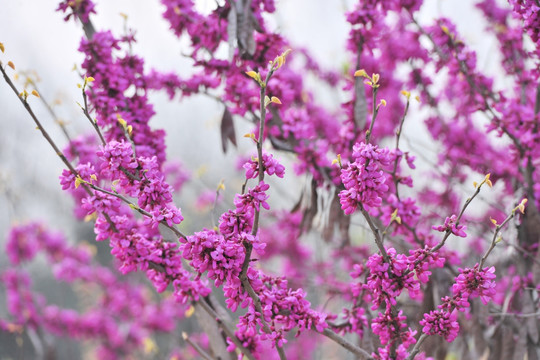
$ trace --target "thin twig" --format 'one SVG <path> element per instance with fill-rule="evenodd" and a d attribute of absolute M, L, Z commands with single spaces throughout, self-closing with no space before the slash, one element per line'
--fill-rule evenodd
<path fill-rule="evenodd" d="M 375 237 L 375 242 L 385 262 L 389 263 L 390 259 L 384 247 L 383 240 L 381 236 L 380 230 L 377 227 L 373 221 L 370 214 L 364 209 L 362 205 L 360 205 L 360 209 L 370 228 Z"/>
<path fill-rule="evenodd" d="M 488 313 L 489 316 L 511 317 L 522 318 L 528 318 L 539 317 L 540 319 L 540 312 L 523 314 L 511 313 L 504 313 L 500 312 L 502 313 Z"/>
<path fill-rule="evenodd" d="M 99 137 L 102 144 L 102 145 L 106 145 L 106 142 L 97 123 L 97 121 L 91 118 L 88 108 L 88 104 L 86 90 L 85 92 L 86 83 L 84 87 L 83 85 L 82 91 L 84 106 L 82 109 L 85 116 L 89 121 L 95 130 Z"/>
<path fill-rule="evenodd" d="M 511 213 L 507 217 L 501 224 L 496 224 L 496 228 L 494 233 L 492 239 L 490 246 L 482 257 L 479 265 L 479 269 L 481 270 L 487 258 L 495 247 L 498 242 L 497 236 L 502 228 L 513 218 L 515 217 L 516 208 L 514 208 Z"/>
<path fill-rule="evenodd" d="M 121 200 L 127 204 L 131 208 L 135 210 L 141 214 L 152 219 L 153 215 L 152 214 L 141 208 L 132 202 L 124 196 L 116 192 L 110 191 L 102 188 L 87 181 L 86 185 L 91 188 L 95 190 L 115 197 Z M 187 235 L 186 235 L 174 226 L 169 225 L 165 220 L 158 222 L 163 225 L 175 233 L 175 235 L 184 239 L 187 239 Z"/>
<path fill-rule="evenodd" d="M 428 336 L 426 333 L 422 333 L 422 334 L 416 343 L 406 360 L 412 360 L 417 355 L 420 350 L 420 347 L 425 340 L 426 340 Z"/>
<path fill-rule="evenodd" d="M 215 358 L 210 355 L 196 343 L 189 338 L 187 334 L 188 333 L 182 332 L 182 336 L 184 340 L 185 341 L 195 349 L 197 353 L 201 355 L 203 359 L 208 360 L 216 360 Z"/>
<path fill-rule="evenodd" d="M 234 330 L 230 328 L 229 324 L 226 323 L 225 320 L 220 317 L 213 308 L 202 299 L 201 301 L 197 302 L 217 323 L 221 328 L 224 332 L 231 340 L 240 351 L 250 360 L 255 360 L 255 358 L 249 349 L 245 348 L 234 332 Z"/>
<path fill-rule="evenodd" d="M 374 83 L 372 99 L 373 98 L 372 118 L 369 129 L 366 133 L 365 139 L 365 143 L 368 144 L 370 141 L 375 121 L 378 113 L 379 107 L 376 102 L 376 97 L 378 89 L 378 87 L 376 83 L 375 85 Z"/>
<path fill-rule="evenodd" d="M 397 197 L 398 201 L 400 200 L 398 188 L 399 180 L 397 177 L 397 171 L 399 158 L 397 155 L 399 148 L 399 144 L 402 131 L 404 122 L 406 118 L 410 104 L 410 100 L 408 95 L 407 100 L 404 112 L 402 117 L 400 123 L 398 130 L 396 132 L 396 143 L 395 147 L 396 153 L 396 158 L 395 158 L 393 170 L 391 174 L 394 181 L 396 197 Z"/>
<path fill-rule="evenodd" d="M 72 141 L 71 137 L 66 127 L 64 122 L 58 117 L 56 113 L 52 107 L 42 94 L 34 81 L 30 81 L 30 83 L 34 88 L 40 95 L 40 99 L 45 106 L 47 110 L 56 123 L 58 124 L 64 135 L 69 144 L 70 148 L 72 152 L 77 153 L 77 151 L 73 144 L 71 143 Z"/>

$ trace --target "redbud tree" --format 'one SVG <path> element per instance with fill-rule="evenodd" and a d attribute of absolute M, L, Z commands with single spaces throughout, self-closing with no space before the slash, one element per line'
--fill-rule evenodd
<path fill-rule="evenodd" d="M 540 136 L 540 4 L 537 0 L 475 1 L 500 62 L 496 73 L 483 73 L 475 53 L 450 19 L 441 17 L 422 24 L 418 18 L 422 0 L 356 0 L 343 16 L 350 30 L 345 47 L 349 65 L 342 69 L 326 68 L 305 48 L 288 40 L 271 21 L 279 3 L 272 0 L 218 0 L 210 13 L 200 13 L 192 0 L 161 0 L 163 16 L 175 36 L 190 39 L 182 53 L 192 61 L 190 76 L 150 69 L 133 50 L 136 34 L 129 29 L 120 34 L 93 26 L 100 5 L 88 0 L 64 0 L 56 9 L 66 20 L 80 24 L 82 63 L 76 67 L 81 79 L 74 93 L 87 132 L 75 134 L 63 123 L 39 118 L 33 108 L 43 98 L 32 79 L 16 80 L 15 64 L 9 60 L 12 44 L 0 43 L 2 82 L 20 103 L 20 119 L 37 128 L 64 166 L 58 184 L 73 201 L 73 218 L 91 224 L 97 242 L 109 244 L 109 261 L 98 261 L 91 245 L 72 239 L 36 220 L 16 224 L 7 232 L 0 278 L 2 300 L 0 335 L 11 345 L 5 352 L 44 359 L 55 359 L 67 342 L 77 344 L 70 358 L 86 356 L 102 359 L 449 359 L 539 359 L 540 224 Z M 181 159 L 170 159 L 165 145 L 166 131 L 151 125 L 155 112 L 148 94 L 164 91 L 175 104 L 197 94 L 221 106 L 220 129 L 222 151 L 238 155 L 237 182 L 225 178 L 196 200 L 209 208 L 206 215 L 184 209 L 197 181 Z M 53 277 L 80 297 L 69 306 L 52 302 L 35 288 L 36 275 L 27 266 L 40 255 Z M 438 155 L 432 160 L 402 135 L 409 125 L 433 140 Z M 336 107 L 320 100 L 320 87 L 338 94 Z M 271 188 L 299 189 L 291 200 Z M 66 138 L 52 138 L 50 128 L 61 125 Z M 234 150 L 240 143 L 247 144 L 248 152 Z M 196 144 L 200 152 L 216 144 Z M 224 167 L 211 169 L 218 177 Z"/>

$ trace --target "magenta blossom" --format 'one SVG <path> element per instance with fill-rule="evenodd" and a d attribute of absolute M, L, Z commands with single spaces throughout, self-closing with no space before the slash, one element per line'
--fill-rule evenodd
<path fill-rule="evenodd" d="M 450 217 L 446 217 L 444 224 L 444 225 L 437 226 L 433 226 L 432 229 L 437 231 L 444 232 L 448 231 L 457 236 L 464 237 L 468 236 L 465 232 L 466 228 L 467 227 L 463 225 L 459 225 L 457 222 L 457 217 L 455 214 Z"/>

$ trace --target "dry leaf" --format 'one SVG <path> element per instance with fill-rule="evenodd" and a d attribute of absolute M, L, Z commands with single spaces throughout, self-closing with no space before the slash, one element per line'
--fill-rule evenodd
<path fill-rule="evenodd" d="M 226 153 L 228 146 L 227 140 L 230 140 L 232 144 L 236 147 L 237 145 L 235 132 L 233 120 L 232 115 L 228 109 L 229 108 L 225 108 L 221 121 L 220 132 L 221 130 L 221 137 L 222 149 L 224 153 Z"/>

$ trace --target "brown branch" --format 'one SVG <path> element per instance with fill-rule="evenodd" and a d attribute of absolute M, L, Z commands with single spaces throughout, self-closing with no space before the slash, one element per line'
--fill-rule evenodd
<path fill-rule="evenodd" d="M 348 350 L 362 359 L 373 360 L 374 358 L 365 350 L 357 346 L 350 342 L 345 338 L 337 334 L 329 328 L 325 328 L 322 332 L 320 332 L 314 329 L 314 330 L 323 335 L 334 341 L 340 345 L 344 348 Z"/>
<path fill-rule="evenodd" d="M 195 349 L 197 353 L 201 355 L 203 359 L 208 360 L 216 360 L 216 358 L 215 358 L 210 355 L 196 343 L 193 341 L 188 337 L 187 333 L 183 332 L 182 331 L 182 336 L 184 340 L 185 341 Z"/>
<path fill-rule="evenodd" d="M 490 246 L 482 257 L 479 265 L 479 269 L 481 270 L 487 258 L 495 247 L 498 242 L 497 236 L 502 228 L 513 218 L 515 217 L 516 210 L 518 210 L 519 206 L 516 208 L 514 208 L 504 221 L 500 224 L 496 224 L 496 228 L 494 233 L 492 239 Z"/>
<path fill-rule="evenodd" d="M 231 329 L 229 325 L 221 318 L 213 308 L 202 299 L 201 301 L 197 302 L 212 318 L 214 318 L 218 325 L 222 329 L 226 336 L 228 336 L 238 349 L 250 360 L 255 360 L 255 358 L 249 349 L 245 348 L 235 334 L 233 329 Z"/>
<path fill-rule="evenodd" d="M 389 257 L 383 244 L 383 239 L 379 230 L 373 221 L 370 214 L 364 209 L 362 205 L 360 205 L 360 209 L 370 228 L 375 237 L 375 242 L 383 258 L 386 263 L 389 263 L 390 261 Z"/>
<path fill-rule="evenodd" d="M 106 142 L 104 138 L 98 125 L 96 120 L 92 119 L 89 113 L 88 107 L 88 103 L 86 91 L 86 76 L 85 78 L 85 83 L 82 88 L 82 95 L 83 97 L 84 107 L 82 107 L 83 112 L 85 116 L 89 121 L 95 130 L 98 135 L 102 145 L 106 145 Z"/>
<path fill-rule="evenodd" d="M 366 133 L 365 139 L 365 143 L 368 144 L 370 141 L 375 121 L 378 113 L 379 107 L 376 102 L 376 97 L 378 89 L 378 84 L 374 84 L 373 87 L 373 93 L 372 100 L 373 102 L 372 107 L 373 105 L 372 112 L 372 118 L 369 129 Z"/>
<path fill-rule="evenodd" d="M 399 179 L 397 177 L 397 171 L 399 158 L 397 155 L 397 150 L 399 150 L 399 144 L 402 131 L 404 122 L 407 115 L 410 104 L 409 96 L 407 96 L 407 100 L 404 112 L 400 122 L 400 124 L 397 131 L 396 132 L 396 143 L 395 147 L 396 153 L 396 158 L 394 162 L 394 166 L 391 174 L 394 181 L 395 191 L 398 201 L 400 200 L 398 188 Z"/>
<path fill-rule="evenodd" d="M 479 193 L 481 188 L 484 183 L 485 182 L 481 182 L 477 187 L 473 195 L 467 199 L 462 208 L 457 218 L 455 223 L 456 227 L 458 226 L 461 219 L 465 211 L 470 204 Z M 448 238 L 452 233 L 450 229 L 446 230 L 445 234 L 442 240 L 435 246 L 430 250 L 430 254 L 438 250 L 443 247 L 445 243 Z"/>
<path fill-rule="evenodd" d="M 132 202 L 124 196 L 116 192 L 110 191 L 88 182 L 85 182 L 87 186 L 95 190 L 117 198 L 124 202 L 131 208 L 143 215 L 147 217 L 152 218 L 152 214 L 141 208 Z M 173 231 L 175 235 L 184 239 L 187 239 L 187 235 L 184 234 L 174 226 L 169 225 L 165 220 L 158 222 L 166 227 L 172 231 Z"/>
<path fill-rule="evenodd" d="M 425 340 L 427 339 L 428 335 L 424 333 L 422 333 L 412 350 L 408 357 L 407 356 L 406 360 L 413 360 L 420 350 L 420 347 Z"/>

